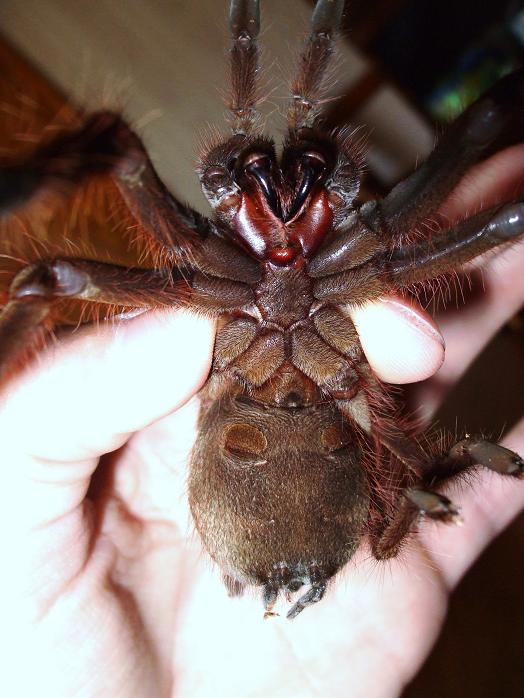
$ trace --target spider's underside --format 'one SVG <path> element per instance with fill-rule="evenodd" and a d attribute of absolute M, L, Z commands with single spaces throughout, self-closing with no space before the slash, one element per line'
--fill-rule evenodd
<path fill-rule="evenodd" d="M 518 112 L 524 107 L 524 75 L 521 71 L 503 79 L 466 111 L 448 131 L 426 162 L 382 200 L 355 205 L 361 177 L 359 152 L 346 135 L 324 132 L 318 117 L 322 85 L 345 0 L 318 0 L 288 108 L 288 133 L 279 159 L 272 141 L 261 134 L 256 111 L 258 59 L 259 0 L 231 0 L 231 136 L 212 147 L 199 160 L 201 186 L 215 213 L 209 220 L 175 200 L 160 181 L 140 141 L 117 113 L 95 112 L 78 128 L 62 133 L 37 148 L 31 156 L 0 163 L 0 213 L 5 215 L 29 205 L 38 193 L 71 188 L 98 174 L 110 172 L 148 243 L 162 262 L 155 271 L 63 257 L 36 262 L 19 272 L 11 285 L 9 299 L 0 316 L 0 367 L 10 364 L 64 297 L 133 308 L 182 306 L 220 318 L 211 375 L 203 390 L 200 429 L 189 474 L 189 498 L 194 521 L 207 550 L 222 569 L 232 592 L 247 584 L 262 585 L 266 614 L 270 615 L 279 594 L 308 586 L 287 614 L 291 618 L 323 596 L 329 579 L 348 561 L 365 535 L 377 560 L 395 556 L 420 513 L 437 520 L 453 521 L 458 509 L 438 491 L 445 482 L 478 464 L 508 476 L 522 477 L 524 462 L 515 452 L 469 435 L 443 452 L 429 455 L 396 419 L 384 389 L 370 369 L 345 308 L 448 274 L 489 249 L 518 239 L 524 234 L 524 201 L 512 201 L 490 208 L 429 236 L 409 235 L 425 221 L 436 219 L 439 206 L 471 166 L 493 153 L 508 131 L 519 127 Z"/>

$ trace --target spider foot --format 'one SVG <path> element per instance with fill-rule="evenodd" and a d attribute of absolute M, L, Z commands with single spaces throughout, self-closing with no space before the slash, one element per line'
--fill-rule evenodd
<path fill-rule="evenodd" d="M 460 509 L 448 498 L 442 494 L 426 490 L 415 488 L 411 488 L 406 491 L 406 496 L 417 508 L 421 514 L 430 518 L 436 520 L 446 523 L 462 524 L 463 520 L 460 514 Z"/>
<path fill-rule="evenodd" d="M 345 0 L 318 0 L 313 13 L 312 22 L 313 33 L 324 33 L 329 34 L 338 29 L 340 25 L 345 3 Z"/>
<path fill-rule="evenodd" d="M 498 444 L 494 443 L 478 438 L 469 436 L 464 439 L 453 446 L 449 452 L 449 456 L 454 459 L 461 460 L 467 457 L 472 463 L 481 465 L 500 474 L 520 478 L 524 477 L 524 459 L 516 453 Z"/>
<path fill-rule="evenodd" d="M 230 6 L 229 25 L 234 38 L 240 37 L 244 31 L 249 38 L 255 38 L 258 34 L 260 30 L 260 0 L 232 0 Z"/>

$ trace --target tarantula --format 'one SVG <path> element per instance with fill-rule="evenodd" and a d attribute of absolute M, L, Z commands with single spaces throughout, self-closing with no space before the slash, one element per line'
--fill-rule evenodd
<path fill-rule="evenodd" d="M 357 206 L 362 160 L 348 136 L 324 131 L 319 117 L 321 90 L 344 7 L 344 0 L 317 0 L 288 108 L 288 132 L 279 158 L 273 141 L 261 134 L 257 112 L 259 0 L 231 0 L 229 20 L 231 35 L 231 136 L 207 149 L 197 169 L 203 190 L 214 212 L 209 219 L 181 204 L 162 184 L 141 142 L 119 115 L 105 111 L 91 114 L 80 127 L 56 135 L 22 160 L 4 162 L 0 170 L 0 212 L 4 215 L 30 204 L 39 192 L 67 190 L 100 173 L 110 173 L 159 261 L 158 269 L 131 268 L 63 256 L 30 264 L 16 275 L 0 318 L 0 362 L 6 367 L 50 315 L 56 303 L 65 298 L 137 308 L 183 306 L 220 319 L 211 374 L 201 393 L 202 411 L 189 474 L 189 499 L 194 522 L 207 551 L 222 569 L 227 586 L 234 593 L 247 584 L 261 586 L 266 615 L 270 615 L 281 591 L 287 595 L 309 585 L 287 613 L 290 619 L 323 597 L 329 581 L 348 561 L 365 536 L 376 559 L 395 557 L 421 512 L 434 520 L 453 521 L 459 510 L 438 490 L 443 484 L 478 464 L 507 476 L 522 477 L 524 462 L 516 453 L 483 439 L 468 435 L 441 452 L 428 453 L 396 418 L 385 389 L 370 369 L 346 309 L 449 273 L 486 251 L 515 240 L 524 234 L 524 204 L 520 200 L 498 205 L 425 237 L 409 234 L 429 219 L 471 166 L 491 153 L 513 121 L 514 101 L 524 102 L 524 75 L 521 71 L 503 79 L 458 118 L 423 165 L 382 199 Z"/>

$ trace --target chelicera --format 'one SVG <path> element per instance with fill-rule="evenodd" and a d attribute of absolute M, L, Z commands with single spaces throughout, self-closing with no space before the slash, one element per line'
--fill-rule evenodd
<path fill-rule="evenodd" d="M 202 413 L 189 473 L 189 497 L 194 523 L 209 554 L 218 563 L 231 592 L 250 584 L 262 587 L 266 615 L 271 615 L 278 596 L 302 591 L 288 612 L 289 619 L 322 598 L 329 583 L 366 537 L 376 559 L 395 557 L 420 514 L 439 521 L 454 521 L 458 509 L 439 489 L 448 481 L 479 464 L 508 477 L 522 477 L 524 465 L 519 455 L 479 437 L 466 436 L 443 451 L 429 454 L 398 420 L 385 390 L 369 366 L 347 309 L 447 274 L 486 251 L 519 239 L 524 233 L 524 202 L 517 200 L 497 205 L 425 237 L 410 235 L 423 222 L 437 217 L 438 208 L 470 167 L 492 153 L 523 107 L 523 72 L 506 77 L 466 111 L 447 132 L 427 161 L 382 200 L 357 205 L 362 166 L 361 155 L 348 135 L 326 132 L 319 117 L 323 81 L 344 7 L 344 0 L 318 0 L 292 89 L 287 134 L 279 157 L 273 141 L 261 134 L 257 112 L 259 0 L 232 0 L 230 8 L 231 50 L 231 136 L 210 147 L 200 158 L 198 173 L 213 214 L 209 219 L 181 204 L 162 184 L 139 139 L 117 113 L 95 112 L 80 127 L 57 135 L 25 158 L 4 163 L 0 172 L 0 211 L 5 215 L 27 206 L 40 191 L 69 189 L 100 173 L 111 173 L 150 247 L 158 253 L 158 268 L 146 270 L 65 257 L 39 261 L 18 272 L 11 286 L 9 300 L 0 317 L 0 358 L 6 366 L 64 298 L 143 309 L 180 305 L 220 319 L 212 370 L 201 395 Z"/>

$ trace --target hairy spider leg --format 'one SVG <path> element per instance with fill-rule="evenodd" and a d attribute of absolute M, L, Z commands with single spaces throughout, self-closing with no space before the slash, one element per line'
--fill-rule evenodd
<path fill-rule="evenodd" d="M 522 141 L 522 111 L 524 107 L 524 70 L 519 70 L 503 78 L 464 111 L 460 117 L 450 126 L 426 161 L 412 174 L 395 186 L 384 199 L 367 203 L 360 209 L 360 216 L 371 229 L 389 239 L 397 240 L 407 233 L 418 223 L 435 215 L 439 206 L 471 167 L 491 154 L 500 147 L 500 141 L 504 139 L 503 146 Z"/>
<path fill-rule="evenodd" d="M 378 559 L 386 559 L 396 555 L 404 539 L 420 516 L 447 523 L 460 520 L 460 509 L 445 496 L 433 489 L 441 486 L 448 481 L 461 475 L 474 468 L 481 466 L 501 475 L 521 479 L 524 475 L 524 461 L 519 455 L 504 447 L 486 440 L 481 437 L 468 436 L 453 445 L 447 452 L 429 459 L 422 466 L 420 480 L 410 487 L 406 487 L 393 515 L 389 520 L 384 518 L 384 511 L 376 512 L 376 502 L 372 502 L 375 518 L 375 525 L 370 528 L 370 537 L 373 555 Z"/>
<path fill-rule="evenodd" d="M 435 278 L 441 274 L 450 272 L 481 254 L 498 246 L 515 240 L 524 233 L 524 202 L 518 201 L 487 209 L 446 230 L 441 231 L 433 237 L 431 241 L 406 246 L 402 249 L 394 252 L 389 263 L 388 274 L 397 288 L 404 287 Z"/>
<path fill-rule="evenodd" d="M 260 0 L 232 0 L 230 7 L 229 24 L 232 40 L 232 44 L 230 52 L 230 69 L 231 91 L 229 105 L 229 109 L 232 115 L 232 128 L 233 134 L 247 134 L 252 132 L 256 126 L 258 114 L 256 109 L 257 99 L 257 78 L 259 63 L 259 52 L 257 40 L 260 29 Z"/>
<path fill-rule="evenodd" d="M 315 258 L 307 271 L 316 278 L 313 291 L 315 298 L 324 302 L 353 304 L 380 297 L 385 293 L 437 278 L 442 274 L 449 273 L 484 253 L 497 247 L 515 241 L 524 234 L 524 201 L 515 201 L 487 209 L 447 229 L 442 230 L 435 234 L 432 239 L 406 245 L 401 249 L 391 251 L 382 249 L 362 264 L 355 266 L 349 257 L 353 249 L 342 236 L 339 247 L 336 240 L 330 249 L 322 251 L 320 265 Z"/>
<path fill-rule="evenodd" d="M 292 100 L 288 113 L 288 121 L 291 128 L 296 129 L 312 126 L 315 119 L 318 115 L 319 101 L 327 68 L 334 51 L 334 35 L 340 26 L 345 0 L 318 0 L 312 16 L 311 31 L 300 59 L 299 71 L 292 84 Z M 233 41 L 231 52 L 231 95 L 229 108 L 233 115 L 232 128 L 234 134 L 247 134 L 252 132 L 257 124 L 257 80 L 259 53 L 257 41 L 260 29 L 260 0 L 232 0 L 230 7 L 229 25 Z"/>
<path fill-rule="evenodd" d="M 299 71 L 292 83 L 291 90 L 292 97 L 287 116 L 290 129 L 297 130 L 303 128 L 312 127 L 318 115 L 321 104 L 320 98 L 323 92 L 325 74 L 334 52 L 334 37 L 340 26 L 345 0 L 318 0 L 313 13 L 311 23 L 311 30 L 299 60 Z"/>
<path fill-rule="evenodd" d="M 0 313 L 0 373 L 7 367 L 15 356 L 21 353 L 35 331 L 45 322 L 57 300 L 68 298 L 141 308 L 182 305 L 190 290 L 180 276 L 177 284 L 170 274 L 150 270 L 132 269 L 89 260 L 61 258 L 50 261 L 41 261 L 24 268 L 15 277 L 9 289 L 9 300 Z"/>
<path fill-rule="evenodd" d="M 8 214 L 28 204 L 42 190 L 66 194 L 96 174 L 112 174 L 127 205 L 146 239 L 158 252 L 160 257 L 185 262 L 208 233 L 208 221 L 199 214 L 177 201 L 170 193 L 157 175 L 141 141 L 119 114 L 108 111 L 99 111 L 88 116 L 82 126 L 59 134 L 49 141 L 44 143 L 22 160 L 0 161 L 0 215 Z"/>
<path fill-rule="evenodd" d="M 28 342 L 31 336 L 49 317 L 56 301 L 66 298 L 133 308 L 148 308 L 183 305 L 211 315 L 238 309 L 254 301 L 250 285 L 259 279 L 258 268 L 244 255 L 212 233 L 207 219 L 180 204 L 167 190 L 156 173 L 141 142 L 119 115 L 109 112 L 98 112 L 90 116 L 80 128 L 61 133 L 39 147 L 23 160 L 0 164 L 0 215 L 28 206 L 41 190 L 68 193 L 91 176 L 108 173 L 113 176 L 128 207 L 142 229 L 146 242 L 158 252 L 159 269 L 155 271 L 124 267 L 87 260 L 63 258 L 38 262 L 20 271 L 12 282 L 7 303 L 0 315 L 0 366 L 3 370 Z"/>

